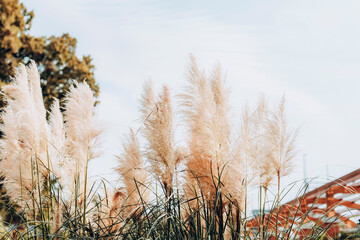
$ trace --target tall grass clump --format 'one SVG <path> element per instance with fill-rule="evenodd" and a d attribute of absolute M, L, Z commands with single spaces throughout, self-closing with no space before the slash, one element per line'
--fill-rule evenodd
<path fill-rule="evenodd" d="M 0 142 L 0 173 L 4 178 L 3 184 L 10 200 L 9 208 L 15 212 L 17 221 L 8 222 L 0 232 L 2 239 L 241 239 L 297 238 L 300 234 L 302 225 L 310 220 L 309 212 L 303 212 L 301 198 L 306 189 L 302 188 L 292 206 L 282 206 L 281 201 L 288 188 L 281 186 L 281 178 L 291 173 L 296 150 L 297 131 L 289 128 L 285 114 L 285 97 L 281 100 L 279 105 L 271 109 L 264 96 L 260 97 L 255 107 L 243 106 L 240 120 L 233 121 L 229 102 L 230 92 L 226 84 L 225 76 L 218 64 L 210 74 L 199 68 L 194 57 L 190 56 L 186 86 L 173 99 L 169 86 L 163 86 L 158 94 L 150 82 L 145 83 L 140 106 L 140 124 L 136 132 L 131 129 L 121 148 L 121 153 L 116 156 L 117 166 L 114 171 L 120 182 L 116 185 L 101 179 L 96 183 L 89 181 L 89 162 L 98 157 L 98 150 L 102 129 L 96 117 L 95 100 L 88 84 L 74 82 L 63 104 L 54 98 L 50 111 L 46 112 L 41 94 L 39 74 L 33 61 L 28 67 L 20 66 L 11 85 L 2 88 L 7 104 L 1 115 L 3 122 L 0 129 L 4 135 Z M 259 215 L 249 215 L 250 189 L 259 189 Z M 313 226 L 309 238 L 319 238 L 332 226 L 319 219 Z M 184 141 L 175 141 L 177 132 L 174 126 L 179 124 L 183 130 Z M 280 210 L 285 207 L 291 209 L 286 217 Z"/>
<path fill-rule="evenodd" d="M 122 211 L 124 220 L 128 217 L 135 216 L 142 211 L 142 203 L 147 202 L 150 194 L 147 184 L 148 178 L 149 178 L 140 148 L 140 145 L 133 131 L 131 130 L 126 144 L 123 145 L 123 154 L 118 157 L 119 164 L 116 170 L 123 178 L 125 197 L 123 205 L 125 209 Z"/>
<path fill-rule="evenodd" d="M 96 140 L 101 131 L 94 121 L 94 100 L 92 91 L 86 83 L 75 83 L 70 89 L 65 105 L 65 116 L 63 120 L 58 100 L 54 99 L 48 122 L 41 92 L 40 79 L 35 63 L 31 62 L 30 67 L 20 66 L 11 85 L 4 86 L 2 90 L 8 103 L 2 114 L 3 123 L 0 128 L 4 136 L 0 141 L 1 145 L 0 158 L 1 173 L 4 178 L 3 184 L 13 206 L 21 219 L 17 228 L 27 230 L 34 228 L 33 234 L 44 233 L 52 233 L 59 230 L 64 209 L 77 214 L 79 209 L 83 209 L 83 221 L 84 223 L 88 205 L 85 192 L 89 192 L 87 185 L 88 179 L 87 174 L 89 161 L 95 157 L 93 149 L 97 144 Z"/>
<path fill-rule="evenodd" d="M 69 186 L 71 191 L 75 193 L 75 208 L 75 214 L 78 208 L 83 208 L 83 224 L 85 224 L 88 204 L 87 197 L 89 195 L 88 174 L 88 162 L 96 157 L 94 149 L 98 144 L 98 137 L 101 132 L 99 125 L 94 118 L 94 106 L 95 102 L 92 91 L 88 85 L 84 83 L 76 83 L 70 87 L 70 91 L 66 99 L 65 106 L 65 133 L 68 139 L 65 145 L 66 151 L 71 162 L 71 168 L 66 169 L 69 171 L 73 181 Z"/>
<path fill-rule="evenodd" d="M 165 85 L 156 100 L 152 88 L 151 83 L 147 83 L 144 88 L 142 107 L 141 110 L 143 114 L 142 120 L 144 124 L 142 131 L 147 143 L 145 154 L 150 163 L 151 168 L 157 180 L 162 186 L 165 191 L 165 194 L 168 198 L 172 193 L 173 189 L 174 175 L 177 155 L 176 147 L 174 141 L 172 106 L 168 87 Z"/>
<path fill-rule="evenodd" d="M 45 216 L 45 210 L 49 207 L 48 203 L 49 199 L 45 199 L 41 197 L 44 192 L 49 190 L 46 186 L 50 179 L 49 169 L 51 168 L 48 156 L 48 127 L 46 121 L 46 113 L 41 94 L 39 74 L 33 61 L 29 67 L 21 66 L 15 77 L 14 81 L 9 85 L 3 87 L 2 91 L 6 94 L 7 106 L 2 114 L 3 123 L 0 128 L 5 136 L 1 139 L 0 166 L 1 175 L 5 177 L 3 184 L 8 196 L 12 199 L 12 202 L 21 213 L 22 216 L 33 221 L 38 220 L 43 220 Z"/>

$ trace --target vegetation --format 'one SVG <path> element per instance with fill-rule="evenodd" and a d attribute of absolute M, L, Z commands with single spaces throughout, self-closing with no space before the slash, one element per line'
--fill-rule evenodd
<path fill-rule="evenodd" d="M 268 106 L 265 97 L 261 96 L 255 108 L 244 106 L 241 118 L 235 124 L 230 121 L 231 110 L 228 103 L 229 93 L 219 65 L 209 76 L 199 68 L 192 56 L 187 76 L 187 84 L 182 92 L 175 97 L 180 105 L 173 105 L 169 87 L 163 86 L 159 94 L 155 93 L 149 81 L 144 86 L 141 105 L 141 126 L 134 132 L 131 128 L 127 140 L 123 143 L 121 156 L 117 156 L 118 166 L 115 171 L 123 185 L 114 187 L 104 179 L 93 183 L 88 177 L 88 162 L 99 157 L 97 150 L 102 130 L 96 119 L 95 105 L 99 90 L 94 78 L 94 67 L 90 56 L 76 57 L 76 39 L 67 34 L 60 36 L 41 37 L 31 36 L 29 32 L 34 14 L 16 0 L 0 0 L 0 83 L 2 94 L 0 100 L 1 114 L 0 165 L 1 209 L 0 239 L 236 239 L 280 239 L 299 238 L 309 213 L 295 214 L 301 211 L 301 204 L 294 204 L 287 216 L 280 216 L 279 212 L 281 199 L 292 186 L 282 188 L 281 179 L 292 171 L 293 161 L 296 151 L 296 141 L 297 131 L 289 128 L 285 117 L 285 97 L 274 109 Z M 327 237 L 327 232 L 340 216 L 333 216 L 330 223 L 324 224 L 321 218 L 311 226 L 311 230 L 306 237 L 310 239 L 322 239 Z M 256 188 L 259 193 L 259 214 L 254 216 L 248 213 L 248 190 Z M 182 122 L 186 130 L 184 146 L 175 141 L 174 118 L 175 113 L 180 113 Z M 356 231 L 351 234 L 347 232 L 340 235 L 341 240 L 359 236 Z M 298 198 L 306 191 L 307 185 L 298 191 Z"/>
<path fill-rule="evenodd" d="M 99 88 L 94 79 L 94 67 L 90 56 L 83 56 L 80 60 L 75 53 L 77 40 L 66 33 L 61 36 L 40 37 L 32 36 L 30 33 L 31 26 L 34 15 L 33 11 L 28 11 L 24 5 L 17 0 L 0 0 L 0 87 L 11 82 L 11 77 L 14 73 L 14 69 L 19 66 L 20 63 L 29 64 L 31 59 L 37 62 L 40 76 L 43 96 L 46 107 L 49 108 L 52 102 L 53 97 L 57 98 L 61 101 L 65 96 L 73 81 L 86 81 L 97 97 L 99 93 Z"/>
<path fill-rule="evenodd" d="M 52 105 L 48 120 L 41 90 L 40 76 L 34 61 L 27 67 L 21 64 L 13 82 L 2 89 L 8 103 L 3 112 L 1 130 L 5 136 L 1 139 L 0 170 L 5 179 L 3 183 L 10 201 L 11 208 L 17 217 L 4 227 L 0 236 L 4 239 L 210 239 L 294 238 L 301 233 L 301 226 L 292 224 L 278 227 L 280 201 L 282 197 L 281 178 L 290 173 L 295 150 L 296 131 L 291 131 L 287 125 L 283 98 L 274 110 L 270 109 L 264 97 L 260 98 L 255 110 L 245 106 L 238 130 L 230 122 L 229 94 L 220 67 L 215 68 L 210 77 L 200 70 L 192 56 L 188 74 L 188 82 L 182 93 L 177 96 L 180 101 L 180 112 L 186 128 L 186 146 L 179 146 L 174 139 L 173 107 L 169 89 L 165 85 L 159 95 L 155 94 L 150 82 L 145 84 L 141 106 L 142 126 L 136 131 L 131 130 L 128 139 L 123 145 L 123 153 L 117 158 L 119 164 L 116 171 L 123 184 L 113 189 L 104 180 L 99 183 L 90 183 L 87 174 L 89 161 L 98 157 L 97 149 L 102 126 L 97 123 L 94 108 L 95 98 L 87 82 L 75 83 L 70 87 L 62 113 L 57 98 Z M 252 217 L 247 212 L 248 190 L 255 187 L 259 189 L 260 203 L 260 213 L 256 225 L 250 225 Z M 324 235 L 331 225 L 324 226 L 319 222 L 313 226 L 309 238 L 317 239 Z M 265 216 L 265 205 L 272 203 L 271 211 Z M 275 185 L 276 195 L 269 194 L 271 185 Z M 289 223 L 296 217 L 289 214 Z M 275 219 L 275 225 L 271 225 L 270 219 Z M 307 214 L 301 217 L 303 224 Z M 143 138 L 140 142 L 138 138 L 139 133 Z M 299 205 L 293 209 L 298 211 Z"/>
<path fill-rule="evenodd" d="M 99 93 L 99 88 L 94 79 L 94 67 L 90 55 L 79 58 L 75 55 L 76 45 L 76 39 L 67 34 L 61 36 L 39 37 L 30 35 L 30 30 L 34 14 L 32 11 L 28 11 L 24 5 L 17 0 L 0 0 L 0 87 L 4 86 L 10 83 L 15 69 L 21 63 L 28 65 L 31 59 L 36 60 L 38 67 L 42 94 L 47 111 L 50 107 L 54 97 L 58 99 L 61 104 L 73 81 L 86 81 L 96 97 Z M 4 220 L 11 221 L 12 218 L 17 217 L 12 214 L 5 214 L 4 209 L 10 202 L 0 183 L 0 214 Z M 2 95 L 0 97 L 0 109 L 6 105 Z"/>

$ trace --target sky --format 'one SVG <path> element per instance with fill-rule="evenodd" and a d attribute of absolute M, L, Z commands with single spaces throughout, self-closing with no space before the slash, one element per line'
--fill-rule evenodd
<path fill-rule="evenodd" d="M 199 65 L 210 71 L 216 63 L 220 63 L 227 75 L 227 85 L 231 90 L 230 103 L 234 112 L 233 124 L 240 124 L 239 114 L 245 104 L 255 107 L 259 95 L 263 93 L 272 105 L 277 104 L 285 93 L 287 101 L 286 110 L 291 128 L 301 127 L 297 145 L 298 155 L 294 160 L 295 172 L 286 178 L 288 182 L 303 179 L 305 170 L 307 177 L 316 177 L 317 184 L 325 183 L 327 179 L 337 178 L 359 168 L 360 130 L 360 21 L 360 1 L 317 0 L 287 1 L 217 1 L 115 0 L 24 0 L 25 7 L 35 12 L 31 32 L 35 36 L 59 35 L 69 33 L 78 40 L 77 55 L 91 54 L 95 68 L 95 77 L 101 89 L 99 115 L 105 126 L 101 159 L 91 162 L 92 175 L 113 177 L 112 172 L 117 163 L 114 155 L 121 153 L 121 144 L 130 128 L 137 129 L 139 125 L 139 101 L 143 83 L 150 78 L 157 88 L 167 84 L 175 96 L 187 82 L 185 77 L 190 52 L 197 58 Z"/>

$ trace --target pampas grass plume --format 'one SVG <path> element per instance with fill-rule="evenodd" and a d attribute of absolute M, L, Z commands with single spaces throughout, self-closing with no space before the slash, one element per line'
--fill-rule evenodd
<path fill-rule="evenodd" d="M 157 176 L 163 185 L 167 196 L 169 196 L 172 188 L 173 188 L 174 172 L 176 161 L 176 148 L 174 142 L 173 119 L 172 106 L 170 96 L 170 92 L 167 86 L 164 86 L 157 100 L 154 100 L 153 90 L 150 84 L 144 86 L 144 91 L 142 105 L 143 118 L 144 126 L 143 133 L 147 141 L 147 145 L 146 154 L 147 158 L 150 162 L 152 168 L 152 172 Z"/>
<path fill-rule="evenodd" d="M 47 167 L 47 127 L 45 109 L 41 97 L 40 78 L 35 63 L 33 61 L 28 68 L 21 64 L 11 84 L 3 87 L 2 90 L 5 94 L 5 100 L 8 102 L 1 116 L 3 120 L 1 130 L 4 136 L 0 141 L 1 147 L 0 158 L 1 156 L 0 167 L 1 175 L 5 177 L 4 186 L 8 195 L 15 203 L 23 209 L 26 208 L 31 216 L 38 194 L 33 194 L 36 187 L 40 193 L 43 186 L 43 176 L 46 178 L 49 172 Z M 39 171 L 35 172 L 35 168 Z"/>
<path fill-rule="evenodd" d="M 292 162 L 296 152 L 295 146 L 297 134 L 297 130 L 293 131 L 288 128 L 288 126 L 285 114 L 285 98 L 284 95 L 279 104 L 277 109 L 273 112 L 270 119 L 268 123 L 268 129 L 267 138 L 270 145 L 270 149 L 268 157 L 272 167 L 275 174 L 281 177 L 285 176 L 291 173 L 293 166 Z"/>
<path fill-rule="evenodd" d="M 140 205 L 142 200 L 146 202 L 149 194 L 149 192 L 146 183 L 147 185 L 148 172 L 146 171 L 144 163 L 141 154 L 140 150 L 140 146 L 133 131 L 131 130 L 126 143 L 123 146 L 123 154 L 117 157 L 119 165 L 116 169 L 117 173 L 123 178 L 123 182 L 125 186 L 126 197 L 126 201 L 128 206 L 127 213 L 135 212 L 133 211 Z"/>
<path fill-rule="evenodd" d="M 72 172 L 73 178 L 77 175 L 82 175 L 81 179 L 82 185 L 86 180 L 85 176 L 86 174 L 87 162 L 97 157 L 95 150 L 99 143 L 99 137 L 102 131 L 102 129 L 96 120 L 94 107 L 95 101 L 92 91 L 87 83 L 79 83 L 75 82 L 71 87 L 66 99 L 65 106 L 65 114 L 64 118 L 65 122 L 65 129 L 66 141 L 65 150 L 71 161 L 66 167 L 66 171 Z"/>

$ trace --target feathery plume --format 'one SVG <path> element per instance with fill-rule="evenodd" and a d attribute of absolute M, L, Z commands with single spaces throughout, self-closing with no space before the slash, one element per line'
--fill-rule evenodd
<path fill-rule="evenodd" d="M 66 145 L 66 149 L 69 154 L 69 156 L 79 164 L 79 168 L 82 168 L 87 160 L 90 160 L 96 157 L 94 150 L 98 142 L 98 138 L 101 132 L 101 130 L 96 123 L 96 119 L 94 117 L 95 112 L 94 108 L 95 100 L 92 91 L 86 82 L 82 83 L 75 83 L 71 87 L 65 103 L 65 131 L 67 139 Z"/>
<path fill-rule="evenodd" d="M 250 122 L 251 133 L 250 136 L 250 159 L 249 165 L 253 172 L 253 177 L 258 176 L 260 186 L 264 187 L 266 190 L 269 187 L 274 176 L 274 174 L 271 168 L 271 164 L 268 158 L 269 144 L 267 136 L 268 132 L 269 110 L 266 101 L 265 97 L 261 95 L 259 98 L 256 110 L 254 112 L 251 117 Z"/>
<path fill-rule="evenodd" d="M 173 122 L 172 107 L 170 97 L 170 93 L 168 87 L 164 86 L 163 90 L 158 99 L 154 101 L 153 93 L 151 85 L 145 85 L 142 104 L 142 108 L 144 125 L 143 133 L 147 141 L 147 148 L 146 155 L 150 162 L 154 174 L 159 177 L 159 179 L 162 183 L 165 189 L 167 196 L 170 196 L 173 185 L 174 172 L 176 161 L 176 150 L 174 142 Z"/>
<path fill-rule="evenodd" d="M 49 132 L 50 130 L 49 139 L 49 145 L 48 149 L 51 162 L 52 171 L 54 172 L 56 176 L 60 178 L 60 183 L 62 183 L 61 176 L 61 170 L 64 165 L 64 163 L 67 159 L 64 151 L 65 145 L 65 137 L 63 117 L 60 108 L 58 99 L 54 99 L 53 103 L 50 110 L 49 119 Z"/>
<path fill-rule="evenodd" d="M 222 75 L 220 65 L 217 65 L 213 71 L 213 75 L 211 81 L 211 87 L 215 104 L 215 108 L 214 115 L 212 115 L 212 125 L 211 127 L 213 131 L 215 146 L 215 156 L 218 167 L 222 167 L 229 162 L 230 141 L 231 129 L 230 131 L 229 114 L 230 108 L 228 105 L 228 100 L 229 90 L 225 88 L 225 76 Z"/>
<path fill-rule="evenodd" d="M 34 106 L 38 115 L 37 118 L 39 126 L 39 147 L 46 148 L 47 146 L 47 131 L 46 110 L 44 104 L 40 80 L 40 76 L 35 63 L 32 59 L 29 65 L 27 68 L 27 74 L 30 85 L 30 89 L 33 100 L 35 106 Z M 37 151 L 40 152 L 42 151 Z"/>
<path fill-rule="evenodd" d="M 140 110 L 142 113 L 142 119 L 148 120 L 146 119 L 149 118 L 152 113 L 154 109 L 155 101 L 154 92 L 152 86 L 152 82 L 150 81 L 146 81 L 143 87 L 143 91 L 141 99 L 141 106 Z"/>
<path fill-rule="evenodd" d="M 96 157 L 95 149 L 98 145 L 99 141 L 99 137 L 102 131 L 97 122 L 96 122 L 94 105 L 95 101 L 91 90 L 87 83 L 79 83 L 75 82 L 70 88 L 65 104 L 65 113 L 64 117 L 65 123 L 65 130 L 66 140 L 65 151 L 70 160 L 66 162 L 65 171 L 69 172 L 68 175 L 75 184 L 70 187 L 72 193 L 77 193 L 76 197 L 80 197 L 79 202 L 84 205 L 84 212 L 86 205 L 86 196 L 88 195 L 87 180 L 87 176 L 88 162 Z"/>
<path fill-rule="evenodd" d="M 278 230 L 278 214 L 280 202 L 280 195 L 281 177 L 288 175 L 292 169 L 292 161 L 295 155 L 295 149 L 296 133 L 288 129 L 287 122 L 285 116 L 285 97 L 284 95 L 278 107 L 272 114 L 270 120 L 269 118 L 267 137 L 270 148 L 268 152 L 268 158 L 271 165 L 270 167 L 277 177 L 277 195 L 276 202 L 277 210 L 276 221 L 275 236 L 277 236 Z"/>
<path fill-rule="evenodd" d="M 236 205 L 242 210 L 244 209 L 244 204 L 246 204 L 246 197 L 248 184 L 250 173 L 250 164 L 252 160 L 251 155 L 250 143 L 251 139 L 250 115 L 250 111 L 247 105 L 243 109 L 242 115 L 239 138 L 235 145 L 233 149 L 232 156 L 232 160 L 229 165 L 230 172 L 229 175 L 231 175 L 233 179 L 233 184 L 230 185 L 230 190 L 231 196 Z"/>
<path fill-rule="evenodd" d="M 195 58 L 191 54 L 190 61 L 189 71 L 187 76 L 188 80 L 188 86 L 185 87 L 185 92 L 179 95 L 182 101 L 182 111 L 184 119 L 188 126 L 189 138 L 188 140 L 189 156 L 187 163 L 187 184 L 185 190 L 188 199 L 194 199 L 201 194 L 197 191 L 201 190 L 208 201 L 210 198 L 210 192 L 213 186 L 213 183 L 211 177 L 211 170 L 212 166 L 211 162 L 212 154 L 210 148 L 212 146 L 211 139 L 211 116 L 215 108 L 212 93 L 211 87 L 203 72 L 201 72 L 197 65 Z"/>
<path fill-rule="evenodd" d="M 206 77 L 204 73 L 200 71 L 193 56 L 190 56 L 191 61 L 188 76 L 188 85 L 185 92 L 179 96 L 182 99 L 183 113 L 185 119 L 189 127 L 189 141 L 188 143 L 190 156 L 187 162 L 188 168 L 188 177 L 189 183 L 187 189 L 188 198 L 193 198 L 196 193 L 191 193 L 198 184 L 207 201 L 216 196 L 216 185 L 220 182 L 225 185 L 228 179 L 227 175 L 228 167 L 226 167 L 230 160 L 230 148 L 229 144 L 230 138 L 230 126 L 228 118 L 229 107 L 227 101 L 228 92 L 224 86 L 224 78 L 221 74 L 220 67 L 215 68 L 210 82 Z"/>
<path fill-rule="evenodd" d="M 131 129 L 127 142 L 123 146 L 123 154 L 117 157 L 118 159 L 119 165 L 116 171 L 123 177 L 123 181 L 125 185 L 127 207 L 125 211 L 129 214 L 136 212 L 142 200 L 146 202 L 149 193 L 146 184 L 147 179 L 148 175 L 141 155 L 140 148 L 139 144 L 133 131 Z"/>
<path fill-rule="evenodd" d="M 31 62 L 30 67 L 26 68 L 24 65 L 20 65 L 19 69 L 16 73 L 14 81 L 9 85 L 4 86 L 2 90 L 5 94 L 7 105 L 2 114 L 3 124 L 0 126 L 4 136 L 0 141 L 1 149 L 0 158 L 1 156 L 0 167 L 1 175 L 5 177 L 4 186 L 10 198 L 22 209 L 26 208 L 27 214 L 35 218 L 35 203 L 39 203 L 38 199 L 43 187 L 44 178 L 47 178 L 49 171 L 47 162 L 47 132 L 46 113 L 41 97 L 40 78 L 34 62 Z M 35 195 L 35 188 L 37 193 Z"/>
<path fill-rule="evenodd" d="M 288 129 L 287 122 L 285 115 L 285 98 L 284 95 L 278 107 L 272 115 L 268 123 L 268 131 L 267 138 L 270 145 L 270 150 L 268 154 L 268 157 L 272 167 L 275 174 L 281 177 L 285 176 L 290 174 L 293 166 L 292 161 L 296 153 L 295 146 L 297 131 L 293 131 Z"/>

